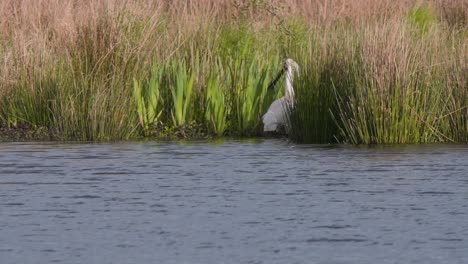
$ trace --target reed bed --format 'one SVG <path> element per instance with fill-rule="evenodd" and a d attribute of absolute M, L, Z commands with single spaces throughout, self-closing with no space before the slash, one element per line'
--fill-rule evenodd
<path fill-rule="evenodd" d="M 362 0 L 344 1 L 318 0 L 300 1 L 204 0 L 196 1 L 42 0 L 4 0 L 0 5 L 0 129 L 44 129 L 58 133 L 63 140 L 115 140 L 148 137 L 174 136 L 185 137 L 210 136 L 262 136 L 261 117 L 272 101 L 283 95 L 282 84 L 268 93 L 267 86 L 281 68 L 282 61 L 290 56 L 300 64 L 302 70 L 295 81 L 296 103 L 291 115 L 291 139 L 298 142 L 313 143 L 403 143 L 468 142 L 467 33 L 467 3 L 461 0 L 418 1 L 414 0 L 380 1 Z"/>

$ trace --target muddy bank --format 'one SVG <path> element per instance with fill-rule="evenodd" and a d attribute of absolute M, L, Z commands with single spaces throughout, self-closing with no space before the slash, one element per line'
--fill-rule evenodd
<path fill-rule="evenodd" d="M 43 127 L 35 128 L 31 128 L 27 126 L 9 127 L 4 127 L 0 126 L 0 142 L 12 142 L 35 141 L 59 141 L 64 139 L 61 137 L 56 129 L 50 129 Z"/>
<path fill-rule="evenodd" d="M 55 129 L 43 127 L 39 127 L 35 128 L 24 125 L 13 127 L 0 126 L 0 142 L 14 142 L 37 141 L 112 141 L 116 139 L 108 138 L 94 138 L 87 136 L 82 136 L 75 132 L 73 135 L 66 135 L 58 129 Z M 144 134 L 135 134 L 134 136 L 120 140 L 173 140 L 186 139 L 190 140 L 207 139 L 212 139 L 216 137 L 207 132 L 203 126 L 192 124 L 176 128 L 156 127 L 148 131 Z"/>

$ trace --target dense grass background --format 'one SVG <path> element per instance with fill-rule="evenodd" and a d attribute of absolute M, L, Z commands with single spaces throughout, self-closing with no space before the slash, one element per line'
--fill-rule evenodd
<path fill-rule="evenodd" d="M 292 130 L 290 138 L 298 142 L 318 143 L 339 142 L 358 144 L 371 143 L 468 142 L 468 116 L 467 3 L 462 0 L 408 1 L 398 0 L 309 1 L 207 0 L 194 1 L 44 0 L 4 0 L 0 5 L 0 128 L 44 128 L 55 131 L 63 140 L 112 140 L 165 135 L 191 136 L 212 135 L 257 136 L 262 132 L 261 117 L 272 101 L 282 95 L 283 86 L 279 84 L 274 92 L 266 92 L 268 84 L 280 69 L 283 60 L 290 57 L 299 63 L 301 71 L 295 82 L 296 106 L 291 116 Z"/>

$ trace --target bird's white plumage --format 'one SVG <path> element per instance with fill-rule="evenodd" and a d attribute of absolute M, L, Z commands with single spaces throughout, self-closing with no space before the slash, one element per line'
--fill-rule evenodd
<path fill-rule="evenodd" d="M 285 90 L 285 96 L 279 99 L 274 101 L 270 106 L 267 112 L 263 115 L 262 119 L 264 126 L 264 132 L 280 132 L 283 128 L 287 134 L 290 127 L 289 120 L 290 122 L 289 116 L 291 108 L 294 106 L 294 95 L 293 82 L 294 74 L 298 72 L 299 68 L 296 62 L 291 59 L 287 59 L 284 65 L 284 70 L 286 71 Z"/>
<path fill-rule="evenodd" d="M 263 115 L 262 119 L 264 126 L 264 132 L 273 132 L 281 130 L 284 126 L 284 130 L 288 130 L 286 125 L 290 121 L 288 116 L 290 104 L 286 98 L 282 96 L 282 98 L 275 100 L 270 106 L 267 112 Z"/>

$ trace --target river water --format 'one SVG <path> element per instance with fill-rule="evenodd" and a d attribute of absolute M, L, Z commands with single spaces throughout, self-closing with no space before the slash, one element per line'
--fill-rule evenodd
<path fill-rule="evenodd" d="M 364 147 L 290 144 L 282 139 L 250 141 L 229 140 L 214 142 L 132 142 L 105 144 L 0 143 L 0 263 L 166 263 L 170 264 L 269 263 L 425 263 L 468 263 L 468 145 L 435 145 Z"/>

